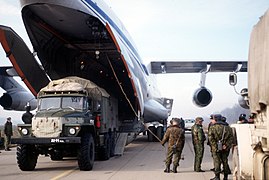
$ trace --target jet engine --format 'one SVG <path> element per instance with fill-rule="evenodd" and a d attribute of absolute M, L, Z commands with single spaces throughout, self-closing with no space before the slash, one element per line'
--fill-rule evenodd
<path fill-rule="evenodd" d="M 37 106 L 37 101 L 33 95 L 27 92 L 21 91 L 23 92 L 8 93 L 4 93 L 2 97 L 0 97 L 0 105 L 6 110 L 12 110 L 21 111 L 25 111 L 26 104 L 31 106 L 31 110 L 35 109 Z"/>
<path fill-rule="evenodd" d="M 198 88 L 194 93 L 193 98 L 193 103 L 199 107 L 204 107 L 208 105 L 212 100 L 212 94 L 210 90 L 204 87 L 202 87 Z"/>

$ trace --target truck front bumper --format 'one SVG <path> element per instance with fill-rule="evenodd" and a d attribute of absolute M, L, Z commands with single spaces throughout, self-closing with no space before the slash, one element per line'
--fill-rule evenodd
<path fill-rule="evenodd" d="M 77 144 L 81 142 L 81 138 L 79 137 L 67 137 L 49 138 L 41 138 L 29 137 L 26 137 L 22 138 L 12 138 L 11 140 L 11 144 L 43 144 L 67 144 L 65 143 L 72 144 Z"/>

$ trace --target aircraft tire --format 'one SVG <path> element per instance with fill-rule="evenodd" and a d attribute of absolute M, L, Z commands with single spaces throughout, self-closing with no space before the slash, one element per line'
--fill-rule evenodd
<path fill-rule="evenodd" d="M 154 135 L 152 133 L 156 134 L 156 128 L 153 126 L 148 127 L 149 130 L 147 131 L 148 139 L 149 142 L 153 142 L 155 139 Z M 149 132 L 150 129 L 151 132 Z"/>
<path fill-rule="evenodd" d="M 93 138 L 91 133 L 85 133 L 81 138 L 81 143 L 80 148 L 78 152 L 78 163 L 80 170 L 87 171 L 88 171 L 92 170 L 94 162 L 95 152 L 95 146 Z"/>
<path fill-rule="evenodd" d="M 162 126 L 158 126 L 156 131 L 156 135 L 161 141 L 163 137 L 163 127 Z"/>
<path fill-rule="evenodd" d="M 38 155 L 35 150 L 35 147 L 32 145 L 19 145 L 17 148 L 17 161 L 19 168 L 23 171 L 30 171 L 34 170 L 37 162 L 38 156 Z"/>

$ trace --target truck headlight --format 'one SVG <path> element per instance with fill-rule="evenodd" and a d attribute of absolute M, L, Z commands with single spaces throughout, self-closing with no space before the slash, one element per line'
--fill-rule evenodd
<path fill-rule="evenodd" d="M 76 129 L 74 128 L 70 128 L 69 130 L 69 134 L 74 135 L 76 133 Z"/>
<path fill-rule="evenodd" d="M 65 126 L 64 133 L 66 136 L 75 136 L 79 133 L 80 129 L 80 128 L 81 127 L 76 124 L 69 124 Z"/>
<path fill-rule="evenodd" d="M 28 133 L 28 129 L 24 128 L 21 130 L 21 131 L 23 135 L 27 135 Z"/>

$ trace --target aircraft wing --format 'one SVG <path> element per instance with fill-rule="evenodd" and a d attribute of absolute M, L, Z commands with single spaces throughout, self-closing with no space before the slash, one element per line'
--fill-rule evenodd
<path fill-rule="evenodd" d="M 209 66 L 209 72 L 247 72 L 247 61 L 154 61 L 152 62 L 151 63 L 151 73 L 155 74 L 164 73 L 197 73 L 201 72 L 206 71 Z"/>
<path fill-rule="evenodd" d="M 153 74 L 176 73 L 201 73 L 200 86 L 194 93 L 193 97 L 193 101 L 196 105 L 200 107 L 204 107 L 206 106 L 211 102 L 212 98 L 212 94 L 210 90 L 205 87 L 205 85 L 206 73 L 211 72 L 247 72 L 247 61 L 155 61 L 151 62 L 151 73 Z"/>

